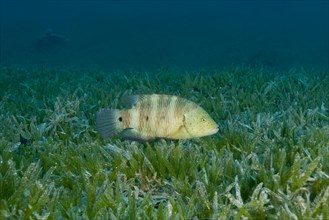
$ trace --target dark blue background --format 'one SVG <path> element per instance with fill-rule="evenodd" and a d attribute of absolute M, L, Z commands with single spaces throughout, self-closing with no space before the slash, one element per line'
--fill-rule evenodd
<path fill-rule="evenodd" d="M 0 65 L 5 66 L 38 67 L 56 67 L 85 69 L 151 69 L 155 68 L 202 69 L 261 64 L 265 66 L 282 69 L 302 66 L 308 68 L 319 70 L 328 70 L 329 51 L 328 40 L 328 14 L 329 8 L 328 1 L 210 1 L 29 1 L 1 0 L 0 45 Z M 55 33 L 65 36 L 69 41 L 67 47 L 37 53 L 32 46 L 47 28 L 52 28 Z"/>

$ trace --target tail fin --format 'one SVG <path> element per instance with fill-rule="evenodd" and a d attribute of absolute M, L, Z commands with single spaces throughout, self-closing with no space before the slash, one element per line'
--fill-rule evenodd
<path fill-rule="evenodd" d="M 104 139 L 107 139 L 112 137 L 117 134 L 123 130 L 120 125 L 119 120 L 118 120 L 120 116 L 120 110 L 114 109 L 103 109 L 96 113 L 96 126 L 97 130 Z"/>

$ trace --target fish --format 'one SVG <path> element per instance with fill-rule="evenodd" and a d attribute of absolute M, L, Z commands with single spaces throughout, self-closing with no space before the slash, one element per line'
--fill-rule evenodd
<path fill-rule="evenodd" d="M 139 141 L 149 141 L 160 138 L 172 140 L 196 138 L 216 134 L 218 131 L 218 125 L 204 109 L 195 103 L 186 99 L 174 95 L 156 94 L 142 94 L 138 95 L 130 95 L 122 97 L 121 101 L 125 109 L 109 109 L 107 108 L 99 110 L 96 114 L 96 128 L 101 137 L 105 139 L 109 139 L 119 134 L 122 138 Z"/>

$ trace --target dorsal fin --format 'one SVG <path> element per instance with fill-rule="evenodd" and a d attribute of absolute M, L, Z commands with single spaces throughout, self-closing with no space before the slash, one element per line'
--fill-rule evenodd
<path fill-rule="evenodd" d="M 126 95 L 128 96 L 123 96 L 121 99 L 121 103 L 123 104 L 125 108 L 129 109 L 133 107 L 138 101 L 138 97 L 135 95 Z"/>
<path fill-rule="evenodd" d="M 126 95 L 128 96 L 124 96 L 121 98 L 121 102 L 125 107 L 125 108 L 129 109 L 131 108 L 139 102 L 142 102 L 144 98 L 145 99 L 148 96 L 150 95 Z"/>

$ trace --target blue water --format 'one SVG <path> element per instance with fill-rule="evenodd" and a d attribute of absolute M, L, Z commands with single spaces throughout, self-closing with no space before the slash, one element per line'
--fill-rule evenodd
<path fill-rule="evenodd" d="M 92 69 L 108 70 L 113 69 L 138 69 L 175 68 L 186 70 L 221 68 L 226 67 L 263 65 L 271 68 L 286 69 L 300 67 L 327 71 L 329 64 L 328 24 L 329 2 L 316 0 L 310 1 L 166 1 L 30 1 L 0 0 L 0 66 L 38 67 Z M 59 41 L 54 41 L 47 39 L 46 31 L 51 29 L 51 36 L 59 37 Z"/>

